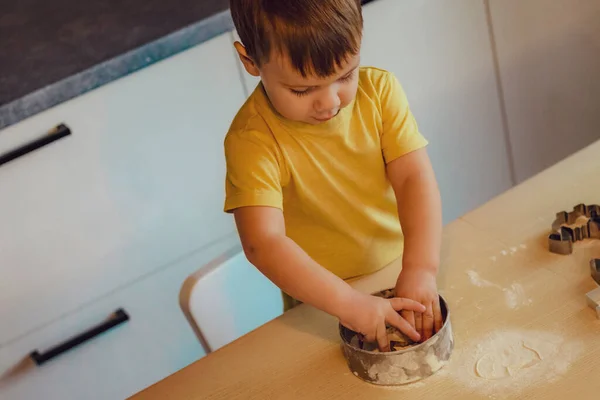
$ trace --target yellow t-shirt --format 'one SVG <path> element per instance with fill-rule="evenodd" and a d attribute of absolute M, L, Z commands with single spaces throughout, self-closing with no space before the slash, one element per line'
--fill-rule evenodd
<path fill-rule="evenodd" d="M 227 166 L 225 212 L 244 206 L 270 206 L 283 210 L 287 235 L 321 265 L 344 279 L 371 273 L 383 267 L 402 255 L 403 238 L 398 218 L 396 199 L 385 169 L 386 164 L 403 155 L 426 146 L 427 141 L 420 133 L 400 84 L 391 73 L 377 68 L 360 68 L 358 89 L 354 101 L 332 119 L 319 125 L 311 125 L 287 120 L 274 111 L 267 98 L 263 88 L 259 85 L 237 114 L 225 139 L 225 151 Z"/>

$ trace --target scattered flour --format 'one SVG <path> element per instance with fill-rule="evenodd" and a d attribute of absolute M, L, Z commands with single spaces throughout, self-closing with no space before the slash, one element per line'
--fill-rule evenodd
<path fill-rule="evenodd" d="M 468 270 L 467 273 L 470 279 L 472 284 L 479 287 L 494 287 L 499 289 L 502 290 L 502 287 L 489 281 L 482 278 L 480 276 L 476 271 L 472 270 Z"/>
<path fill-rule="evenodd" d="M 518 308 L 523 305 L 529 305 L 532 303 L 532 299 L 526 297 L 524 290 L 521 284 L 513 283 L 510 288 L 506 288 L 502 289 L 505 295 L 506 304 L 512 309 Z"/>
<path fill-rule="evenodd" d="M 583 343 L 571 339 L 566 341 L 561 336 L 551 333 L 539 331 L 520 331 L 499 331 L 491 333 L 479 340 L 473 340 L 477 345 L 465 348 L 460 353 L 455 352 L 450 367 L 451 375 L 463 384 L 480 392 L 496 398 L 515 398 L 515 392 L 519 392 L 528 387 L 544 384 L 548 381 L 552 382 L 567 372 L 570 366 L 583 352 Z"/>
<path fill-rule="evenodd" d="M 519 248 L 522 249 L 526 249 L 527 247 L 528 246 L 524 244 L 520 244 L 517 248 L 517 246 L 512 246 L 506 250 L 501 250 L 500 253 L 503 256 L 512 255 L 516 254 L 519 250 Z M 495 256 L 491 256 L 490 259 L 495 262 L 498 258 Z"/>
<path fill-rule="evenodd" d="M 506 289 L 506 288 L 502 290 L 505 292 L 505 297 L 506 303 L 511 309 L 515 309 L 517 307 L 518 303 L 518 299 L 517 294 L 515 291 L 511 290 L 510 291 Z"/>
<path fill-rule="evenodd" d="M 512 309 L 516 309 L 522 306 L 526 306 L 532 304 L 532 299 L 527 298 L 523 286 L 518 283 L 513 283 L 509 288 L 504 288 L 499 285 L 484 279 L 474 270 L 468 270 L 467 273 L 472 284 L 479 287 L 492 287 L 501 290 L 504 294 L 507 306 Z M 480 308 L 475 305 L 479 310 Z"/>

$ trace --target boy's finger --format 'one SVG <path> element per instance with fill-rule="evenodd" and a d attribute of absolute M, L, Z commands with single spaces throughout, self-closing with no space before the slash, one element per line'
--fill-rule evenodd
<path fill-rule="evenodd" d="M 390 314 L 388 317 L 388 323 L 396 328 L 407 336 L 415 342 L 419 342 L 421 337 L 417 330 L 412 326 L 396 312 L 390 312 Z"/>
<path fill-rule="evenodd" d="M 424 340 L 426 340 L 430 338 L 433 334 L 434 325 L 433 304 L 429 304 L 426 311 L 422 316 L 423 324 L 423 336 Z"/>
<path fill-rule="evenodd" d="M 415 328 L 420 335 L 423 340 L 423 334 L 422 313 L 415 313 Z"/>
<path fill-rule="evenodd" d="M 424 305 L 411 299 L 397 297 L 390 299 L 390 303 L 394 309 L 394 310 L 399 311 L 405 310 L 418 312 L 422 313 L 425 312 L 426 308 Z"/>
<path fill-rule="evenodd" d="M 376 333 L 365 334 L 361 334 L 362 336 L 362 340 L 363 342 L 372 343 L 376 341 L 377 339 L 377 333 L 375 332 Z"/>
<path fill-rule="evenodd" d="M 440 331 L 443 325 L 443 318 L 440 305 L 439 298 L 438 298 L 434 301 L 433 306 L 434 322 L 434 326 L 435 332 L 436 332 Z"/>
<path fill-rule="evenodd" d="M 377 339 L 379 350 L 382 352 L 386 352 L 390 351 L 386 328 L 385 325 L 385 321 L 381 321 L 383 322 L 379 326 L 378 324 L 377 333 Z"/>
<path fill-rule="evenodd" d="M 412 311 L 403 310 L 401 313 L 402 318 L 404 318 L 411 326 L 416 327 L 415 324 L 415 313 Z"/>

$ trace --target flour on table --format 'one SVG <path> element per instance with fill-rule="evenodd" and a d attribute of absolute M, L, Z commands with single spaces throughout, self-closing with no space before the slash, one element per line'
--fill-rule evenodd
<path fill-rule="evenodd" d="M 515 254 L 520 250 L 518 249 L 525 249 L 528 247 L 524 244 L 520 244 L 519 246 L 512 246 L 506 250 L 501 250 L 500 253 L 503 256 L 511 255 L 511 256 Z M 493 261 L 497 261 L 497 256 L 493 256 L 489 258 Z"/>
<path fill-rule="evenodd" d="M 468 270 L 467 273 L 471 281 L 471 283 L 479 287 L 494 287 L 499 289 L 502 290 L 502 287 L 496 284 L 482 278 L 480 276 L 477 272 L 473 270 Z"/>
<path fill-rule="evenodd" d="M 497 284 L 482 278 L 475 270 L 470 270 L 466 272 L 472 284 L 479 287 L 492 287 L 500 290 L 504 293 L 505 301 L 508 307 L 515 310 L 521 306 L 531 305 L 533 299 L 527 298 L 523 286 L 518 283 L 513 283 L 509 288 L 504 288 Z"/>
<path fill-rule="evenodd" d="M 467 344 L 460 353 L 455 352 L 452 364 L 447 369 L 451 370 L 451 376 L 463 384 L 485 394 L 492 395 L 496 398 L 508 397 L 515 398 L 515 393 L 528 387 L 545 384 L 556 380 L 566 373 L 573 362 L 579 358 L 583 351 L 583 343 L 572 339 L 567 340 L 559 335 L 542 331 L 514 330 L 493 332 L 479 340 L 475 339 L 470 343 L 478 343 L 471 346 Z"/>
<path fill-rule="evenodd" d="M 514 376 L 523 370 L 534 366 L 541 362 L 543 358 L 539 351 L 525 344 L 525 341 L 522 341 L 521 346 L 511 343 L 508 349 L 501 354 L 487 353 L 477 360 L 475 367 L 475 372 L 478 377 L 489 380 L 496 380 Z"/>
<path fill-rule="evenodd" d="M 505 294 L 506 303 L 511 309 L 515 309 L 522 305 L 529 305 L 532 303 L 532 299 L 526 297 L 525 292 L 521 284 L 514 283 L 508 288 L 502 289 Z"/>

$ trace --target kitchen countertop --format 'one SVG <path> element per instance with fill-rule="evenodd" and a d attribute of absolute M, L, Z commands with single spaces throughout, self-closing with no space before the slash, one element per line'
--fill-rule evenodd
<path fill-rule="evenodd" d="M 552 254 L 547 250 L 547 236 L 556 213 L 562 210 L 570 211 L 577 203 L 600 204 L 600 191 L 595 183 L 600 170 L 599 141 L 446 226 L 443 233 L 442 263 L 438 280 L 440 291 L 449 304 L 455 339 L 455 350 L 448 365 L 433 376 L 415 384 L 398 388 L 380 387 L 365 383 L 350 373 L 342 354 L 336 319 L 307 305 L 302 305 L 133 396 L 133 400 L 200 399 L 365 399 L 474 399 L 489 398 L 566 399 L 593 399 L 600 393 L 600 323 L 594 310 L 586 305 L 585 294 L 596 286 L 590 275 L 589 259 L 600 256 L 600 243 L 590 241 L 576 244 L 575 254 L 567 256 Z M 400 267 L 394 264 L 376 273 L 351 282 L 353 286 L 365 293 L 392 287 Z M 478 362 L 483 374 L 495 374 L 489 380 L 477 377 L 475 371 Z"/>
<path fill-rule="evenodd" d="M 86 1 L 66 0 L 30 0 L 8 1 L 0 3 L 0 130 L 45 110 L 197 45 L 234 28 L 229 11 L 229 0 L 90 0 Z M 363 0 L 363 5 L 375 0 Z"/>
<path fill-rule="evenodd" d="M 64 0 L 43 1 L 39 0 L 2 1 L 0 12 L 0 130 L 21 120 L 208 40 L 233 28 L 227 0 L 90 0 L 86 1 Z"/>

